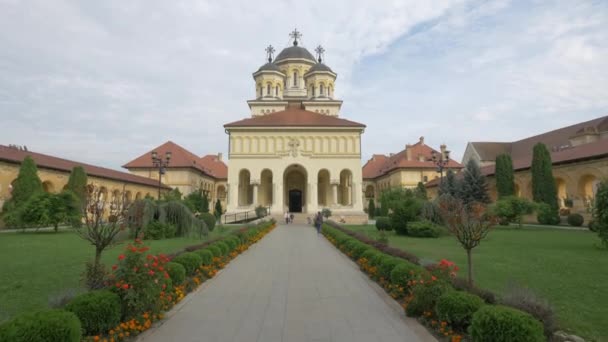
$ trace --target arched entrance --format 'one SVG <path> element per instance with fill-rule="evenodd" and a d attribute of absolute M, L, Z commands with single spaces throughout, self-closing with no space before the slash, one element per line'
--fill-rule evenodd
<path fill-rule="evenodd" d="M 300 165 L 294 164 L 286 168 L 284 174 L 284 188 L 285 192 L 284 196 L 285 200 L 285 205 L 290 212 L 306 212 L 306 206 L 307 194 L 306 190 L 307 186 L 307 171 Z"/>

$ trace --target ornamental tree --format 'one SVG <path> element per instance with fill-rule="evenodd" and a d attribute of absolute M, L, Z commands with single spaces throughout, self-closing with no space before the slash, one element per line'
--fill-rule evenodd
<path fill-rule="evenodd" d="M 594 205 L 593 210 L 594 226 L 597 226 L 597 232 L 600 239 L 604 247 L 608 248 L 608 180 L 602 180 L 598 185 L 595 197 Z"/>
<path fill-rule="evenodd" d="M 488 193 L 486 179 L 482 174 L 478 164 L 474 159 L 468 160 L 468 162 L 464 171 L 464 177 L 461 186 L 459 197 L 463 200 L 465 204 L 476 202 L 483 203 L 489 203 L 490 199 Z"/>
<path fill-rule="evenodd" d="M 68 182 L 65 189 L 71 191 L 81 203 L 84 203 L 86 197 L 87 187 L 87 174 L 82 166 L 77 166 L 72 169 L 69 177 Z"/>
<path fill-rule="evenodd" d="M 554 178 L 552 172 L 552 163 L 550 154 L 546 146 L 541 143 L 537 143 L 533 149 L 533 155 L 531 168 L 532 178 L 532 186 L 533 200 L 536 202 L 545 203 L 549 205 L 557 211 L 558 207 L 557 194 L 557 190 Z"/>
<path fill-rule="evenodd" d="M 428 200 L 428 198 L 426 188 L 423 183 L 424 182 L 418 182 L 415 192 L 416 197 L 422 200 Z"/>
<path fill-rule="evenodd" d="M 33 195 L 22 207 L 20 211 L 20 221 L 25 226 L 29 226 L 42 227 L 50 225 L 54 227 L 54 231 L 58 232 L 58 225 L 62 223 L 71 222 L 78 219 L 81 214 L 79 201 L 74 194 L 69 191 L 64 191 L 58 194 L 51 194 L 43 192 Z"/>
<path fill-rule="evenodd" d="M 370 199 L 368 205 L 368 214 L 369 218 L 373 219 L 375 215 L 375 203 L 373 199 Z"/>
<path fill-rule="evenodd" d="M 221 202 L 218 198 L 215 203 L 214 214 L 218 220 L 219 220 L 223 212 L 223 210 Z"/>
<path fill-rule="evenodd" d="M 511 155 L 507 154 L 502 154 L 496 157 L 495 168 L 495 175 L 498 198 L 506 197 L 507 196 L 511 196 L 515 194 L 515 188 L 513 167 Z"/>
<path fill-rule="evenodd" d="M 462 200 L 449 195 L 442 195 L 439 200 L 439 207 L 440 213 L 445 225 L 448 229 L 456 238 L 467 253 L 468 275 L 468 282 L 469 286 L 473 287 L 473 277 L 472 250 L 479 245 L 482 240 L 487 236 L 492 226 L 496 224 L 496 217 L 487 211 L 485 203 L 474 202 L 466 204 Z"/>
<path fill-rule="evenodd" d="M 522 229 L 523 216 L 532 214 L 536 207 L 534 203 L 526 199 L 515 196 L 508 196 L 500 199 L 496 202 L 492 208 L 492 212 L 496 217 L 504 218 L 510 222 L 514 222 L 518 223 L 518 227 Z"/>
<path fill-rule="evenodd" d="M 209 203 L 209 198 L 207 193 L 205 192 L 203 195 L 201 207 L 201 212 L 205 213 L 209 213 L 210 212 Z"/>
<path fill-rule="evenodd" d="M 26 156 L 21 164 L 18 176 L 12 185 L 13 187 L 11 194 L 11 202 L 16 208 L 24 203 L 33 195 L 37 193 L 43 192 L 43 188 L 42 183 L 37 173 L 37 167 L 34 161 L 30 156 Z"/>
<path fill-rule="evenodd" d="M 441 182 L 439 186 L 439 195 L 447 194 L 454 197 L 459 197 L 461 184 L 456 178 L 455 172 L 451 169 L 448 169 L 446 176 Z"/>

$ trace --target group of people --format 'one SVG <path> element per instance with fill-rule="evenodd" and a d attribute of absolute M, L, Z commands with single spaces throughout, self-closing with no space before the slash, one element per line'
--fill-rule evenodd
<path fill-rule="evenodd" d="M 323 216 L 321 212 L 319 211 L 314 217 L 314 218 L 311 223 L 311 219 L 310 217 L 306 218 L 308 219 L 308 223 L 310 224 L 314 223 L 314 225 L 317 231 L 317 233 L 320 233 L 323 222 Z M 285 222 L 287 224 L 293 223 L 294 215 L 293 213 L 286 212 L 284 216 Z"/>

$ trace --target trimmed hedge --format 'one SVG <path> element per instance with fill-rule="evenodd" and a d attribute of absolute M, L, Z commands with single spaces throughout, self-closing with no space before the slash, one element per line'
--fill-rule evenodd
<path fill-rule="evenodd" d="M 539 342 L 546 341 L 543 331 L 543 327 L 540 322 L 530 315 L 519 310 L 499 305 L 493 306 L 486 305 L 477 311 L 473 316 L 470 328 L 470 333 L 474 341 L 479 342 Z"/>
<path fill-rule="evenodd" d="M 414 279 L 419 275 L 427 271 L 420 266 L 410 263 L 406 261 L 400 261 L 392 270 L 390 274 L 390 279 L 393 284 L 400 286 L 407 290 L 408 287 L 407 282 Z"/>
<path fill-rule="evenodd" d="M 381 262 L 378 267 L 378 273 L 380 277 L 390 281 L 391 273 L 394 268 L 403 261 L 398 260 L 398 258 L 392 257 L 388 257 L 386 258 L 381 260 Z"/>
<path fill-rule="evenodd" d="M 391 231 L 392 229 L 390 218 L 385 216 L 379 216 L 381 217 L 376 217 L 376 221 L 375 225 L 378 230 Z"/>
<path fill-rule="evenodd" d="M 219 241 L 214 244 L 216 246 L 220 249 L 222 257 L 228 254 L 229 253 L 229 249 L 228 245 L 224 242 L 223 241 Z"/>
<path fill-rule="evenodd" d="M 98 290 L 89 292 L 76 296 L 66 305 L 65 310 L 74 313 L 79 319 L 85 335 L 96 335 L 104 332 L 118 325 L 122 316 L 120 296 L 108 290 Z"/>
<path fill-rule="evenodd" d="M 0 326 L 0 341 L 21 342 L 46 342 L 50 341 L 57 342 L 80 342 L 82 337 L 82 329 L 80 320 L 74 313 L 63 310 L 41 310 L 22 314 L 5 323 Z"/>
<path fill-rule="evenodd" d="M 213 254 L 213 257 L 218 257 L 218 258 L 222 256 L 222 252 L 220 248 L 217 245 L 213 244 L 215 245 L 211 245 L 206 248 L 208 250 Z"/>
<path fill-rule="evenodd" d="M 442 228 L 430 221 L 424 220 L 422 221 L 409 222 L 407 226 L 407 235 L 414 237 L 421 237 L 438 238 L 441 234 Z"/>
<path fill-rule="evenodd" d="M 178 285 L 182 284 L 185 280 L 186 276 L 186 271 L 185 267 L 181 264 L 176 262 L 169 262 L 165 265 L 166 267 L 167 273 L 168 273 L 173 284 Z"/>
<path fill-rule="evenodd" d="M 426 311 L 433 311 L 439 298 L 446 292 L 450 290 L 450 286 L 446 283 L 440 281 L 436 281 L 429 285 L 429 284 L 414 286 L 413 291 L 413 299 L 408 304 L 405 311 L 408 316 L 421 316 Z"/>
<path fill-rule="evenodd" d="M 448 291 L 438 298 L 435 310 L 440 320 L 446 321 L 454 328 L 460 331 L 463 331 L 470 325 L 473 314 L 483 306 L 485 305 L 484 300 L 475 295 L 460 291 Z"/>
<path fill-rule="evenodd" d="M 200 249 L 202 250 L 198 250 L 194 253 L 197 253 L 200 257 L 202 261 L 201 264 L 205 266 L 211 265 L 213 262 L 213 253 L 208 249 Z"/>
<path fill-rule="evenodd" d="M 207 227 L 210 232 L 214 230 L 216 223 L 217 219 L 213 214 L 209 213 L 201 213 L 199 217 L 199 218 L 203 220 L 207 226 Z"/>
<path fill-rule="evenodd" d="M 172 261 L 181 264 L 185 269 L 187 275 L 193 275 L 198 267 L 202 264 L 201 257 L 197 254 L 193 252 L 186 252 L 175 257 Z"/>
<path fill-rule="evenodd" d="M 579 227 L 583 225 L 584 221 L 584 219 L 582 215 L 575 213 L 574 214 L 570 214 L 567 218 L 567 220 L 568 224 L 575 227 Z"/>

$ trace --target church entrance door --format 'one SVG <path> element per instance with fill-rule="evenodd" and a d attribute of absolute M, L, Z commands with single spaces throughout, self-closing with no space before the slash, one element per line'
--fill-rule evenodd
<path fill-rule="evenodd" d="M 302 191 L 298 190 L 290 190 L 289 193 L 289 212 L 292 212 L 297 213 L 302 212 Z"/>

